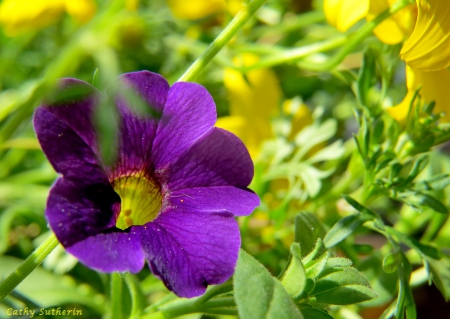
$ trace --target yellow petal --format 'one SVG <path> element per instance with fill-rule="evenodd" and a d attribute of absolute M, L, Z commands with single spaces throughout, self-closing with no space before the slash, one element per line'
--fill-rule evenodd
<path fill-rule="evenodd" d="M 209 15 L 225 11 L 226 9 L 226 5 L 225 0 L 168 0 L 168 4 L 174 16 L 180 19 L 197 20 L 205 17 Z"/>
<path fill-rule="evenodd" d="M 65 3 L 67 13 L 80 23 L 85 23 L 89 21 L 94 15 L 96 11 L 96 3 L 91 0 L 66 0 Z"/>
<path fill-rule="evenodd" d="M 247 120 L 240 116 L 226 116 L 218 119 L 216 123 L 217 127 L 224 129 L 233 133 L 241 139 L 246 146 L 249 152 L 251 157 L 254 158 L 258 155 L 260 144 L 258 136 L 252 132 L 251 128 L 247 127 Z"/>
<path fill-rule="evenodd" d="M 434 113 L 439 113 L 446 112 L 445 116 L 440 120 L 443 122 L 450 122 L 450 73 L 447 69 L 429 72 L 426 72 L 407 67 L 406 74 L 408 93 L 402 102 L 397 106 L 387 109 L 388 113 L 395 119 L 400 122 L 405 122 L 409 109 L 415 91 L 420 88 L 419 93 L 424 103 L 435 102 Z"/>
<path fill-rule="evenodd" d="M 60 18 L 64 10 L 64 0 L 5 0 L 0 3 L 0 24 L 5 28 L 5 32 L 11 36 L 21 32 L 30 31 L 42 28 L 53 23 Z"/>
<path fill-rule="evenodd" d="M 369 0 L 324 0 L 324 10 L 325 16 L 328 22 L 342 32 L 346 31 L 358 21 L 366 16 L 369 8 Z"/>
<path fill-rule="evenodd" d="M 228 92 L 230 103 L 230 115 L 241 117 L 245 122 L 245 129 L 246 133 L 245 138 L 242 138 L 247 147 L 253 147 L 258 148 L 263 140 L 268 139 L 272 136 L 271 132 L 270 119 L 272 115 L 276 112 L 282 95 L 278 80 L 274 72 L 268 69 L 259 69 L 248 72 L 244 76 L 241 72 L 231 69 L 225 69 L 224 74 L 224 84 Z M 239 66 L 248 66 L 257 62 L 259 57 L 247 54 L 233 61 Z"/>
<path fill-rule="evenodd" d="M 417 0 L 418 10 L 417 22 L 414 30 L 411 36 L 406 42 L 401 51 L 401 57 L 411 67 L 419 70 L 428 71 L 433 71 L 445 68 L 450 66 L 450 6 L 448 0 Z"/>
<path fill-rule="evenodd" d="M 373 33 L 377 36 L 379 40 L 387 44 L 396 44 L 401 42 L 408 38 L 414 28 L 416 17 L 416 6 L 413 4 L 404 8 L 395 14 L 381 22 L 374 30 Z M 380 14 L 394 4 L 396 0 L 372 0 L 370 3 L 369 11 L 367 15 L 367 21 L 370 21 L 376 18 Z"/>
<path fill-rule="evenodd" d="M 295 100 L 285 100 L 283 103 L 283 112 L 292 116 L 292 126 L 291 131 L 289 137 L 292 140 L 298 132 L 302 130 L 305 127 L 309 125 L 313 122 L 312 114 L 309 108 L 303 103 L 299 103 Z"/>

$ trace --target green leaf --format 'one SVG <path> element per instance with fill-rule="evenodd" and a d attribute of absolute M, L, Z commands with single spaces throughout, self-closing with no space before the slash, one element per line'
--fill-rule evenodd
<path fill-rule="evenodd" d="M 424 255 L 432 258 L 437 260 L 441 259 L 442 255 L 440 250 L 432 246 L 421 243 L 415 239 L 394 228 L 390 227 L 386 227 L 385 229 L 388 233 L 397 237 L 399 241 L 411 248 L 415 249 L 420 255 Z"/>
<path fill-rule="evenodd" d="M 302 315 L 281 283 L 270 275 L 267 269 L 245 251 L 241 250 L 233 279 L 234 287 L 234 296 L 240 318 L 243 319 L 292 319 L 303 319 Z"/>
<path fill-rule="evenodd" d="M 450 258 L 446 257 L 440 260 L 436 260 L 428 258 L 426 259 L 429 264 L 432 275 L 432 279 L 436 286 L 440 291 L 447 302 L 450 300 Z"/>
<path fill-rule="evenodd" d="M 329 257 L 329 252 L 327 251 L 322 255 L 318 258 L 313 260 L 306 264 L 305 263 L 306 272 L 306 276 L 309 278 L 316 278 L 321 274 L 324 269 L 326 264 Z"/>
<path fill-rule="evenodd" d="M 310 307 L 303 307 L 300 309 L 305 318 L 312 319 L 333 319 L 333 317 L 329 315 L 326 311 L 317 309 Z"/>
<path fill-rule="evenodd" d="M 329 248 L 334 246 L 346 238 L 350 235 L 359 227 L 369 220 L 371 220 L 364 216 L 361 213 L 350 215 L 341 219 L 329 230 L 324 239 L 325 248 Z"/>
<path fill-rule="evenodd" d="M 38 267 L 17 286 L 16 290 L 17 292 L 41 307 L 48 308 L 54 306 L 60 306 L 66 304 L 78 303 L 89 307 L 101 313 L 103 310 L 103 296 L 97 294 L 92 287 L 85 285 L 77 287 L 73 279 L 66 276 L 56 275 L 47 271 L 42 268 Z M 4 256 L 0 256 L 0 278 L 4 278 L 20 266 L 23 261 L 14 257 Z"/>
<path fill-rule="evenodd" d="M 450 175 L 448 174 L 437 174 L 426 180 L 422 181 L 420 181 L 414 184 L 413 189 L 417 191 L 432 190 L 442 190 L 447 187 L 450 183 Z"/>
<path fill-rule="evenodd" d="M 293 298 L 297 297 L 304 291 L 306 283 L 306 274 L 301 259 L 301 254 L 300 245 L 297 243 L 292 243 L 290 248 L 291 256 L 288 265 L 284 271 L 280 280 L 289 295 Z"/>
<path fill-rule="evenodd" d="M 347 267 L 350 267 L 353 263 L 350 259 L 346 258 L 338 257 L 332 257 L 328 259 L 326 264 L 326 268 Z"/>
<path fill-rule="evenodd" d="M 415 198 L 419 200 L 418 201 L 417 203 L 422 206 L 428 207 L 432 209 L 436 212 L 443 214 L 449 214 L 449 212 L 446 206 L 437 199 L 434 197 L 430 195 L 422 193 L 416 193 Z"/>
<path fill-rule="evenodd" d="M 429 156 L 427 155 L 422 155 L 416 160 L 409 174 L 409 175 L 405 181 L 405 184 L 411 183 L 424 168 L 428 165 L 429 161 Z"/>
<path fill-rule="evenodd" d="M 350 267 L 348 268 L 344 268 L 328 274 L 316 281 L 314 289 L 310 295 L 314 298 L 314 302 L 327 304 L 340 305 L 346 305 L 369 300 L 377 296 L 375 292 L 371 288 L 369 283 L 365 277 L 355 269 Z"/>
<path fill-rule="evenodd" d="M 401 260 L 401 256 L 399 252 L 395 252 L 386 256 L 383 260 L 383 266 L 382 264 L 383 270 L 387 273 L 393 273 L 397 270 Z"/>
<path fill-rule="evenodd" d="M 309 212 L 300 212 L 295 218 L 295 241 L 299 243 L 301 248 L 302 257 L 312 251 L 318 238 L 323 238 L 326 233 L 325 229 L 322 224 L 315 215 Z"/>
<path fill-rule="evenodd" d="M 362 106 L 369 108 L 370 106 L 369 93 L 371 88 L 376 82 L 376 60 L 375 56 L 371 50 L 367 50 L 364 55 L 363 60 L 358 77 L 357 84 L 357 90 L 356 95 L 358 100 Z"/>
<path fill-rule="evenodd" d="M 318 238 L 314 247 L 302 260 L 303 264 L 307 266 L 307 265 L 319 256 L 320 256 L 326 251 L 323 245 L 322 240 L 321 238 Z"/>
<path fill-rule="evenodd" d="M 368 208 L 364 206 L 351 197 L 345 194 L 341 196 L 353 207 L 358 211 L 361 213 L 369 215 L 372 217 L 376 218 L 377 216 L 377 214 Z"/>

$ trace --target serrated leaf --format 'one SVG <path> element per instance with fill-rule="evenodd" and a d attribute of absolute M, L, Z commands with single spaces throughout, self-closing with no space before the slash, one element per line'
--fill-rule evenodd
<path fill-rule="evenodd" d="M 305 270 L 301 261 L 301 254 L 300 245 L 297 243 L 292 243 L 290 248 L 291 256 L 288 265 L 284 271 L 280 280 L 289 295 L 293 298 L 297 297 L 304 291 L 306 283 L 306 275 Z"/>
<path fill-rule="evenodd" d="M 346 238 L 353 233 L 356 229 L 369 220 L 360 213 L 356 214 L 350 215 L 341 219 L 329 230 L 324 239 L 325 248 L 329 248 L 334 246 Z"/>
<path fill-rule="evenodd" d="M 383 266 L 382 264 L 383 270 L 387 273 L 392 273 L 396 271 L 397 270 L 401 260 L 401 257 L 399 252 L 395 252 L 386 256 L 383 260 Z"/>
<path fill-rule="evenodd" d="M 234 287 L 234 296 L 240 318 L 243 319 L 292 319 L 303 319 L 302 315 L 283 286 L 279 281 L 272 277 L 268 270 L 255 259 L 241 249 L 233 279 Z"/>
<path fill-rule="evenodd" d="M 317 238 L 322 238 L 325 236 L 326 232 L 321 222 L 317 218 L 314 214 L 307 212 L 300 212 L 295 218 L 295 241 L 299 243 L 301 248 L 302 257 L 311 252 L 315 245 Z"/>
<path fill-rule="evenodd" d="M 310 295 L 314 297 L 315 302 L 328 304 L 341 305 L 351 304 L 368 300 L 377 297 L 376 293 L 372 289 L 368 281 L 363 275 L 353 268 L 344 268 L 331 273 L 330 273 L 316 281 L 314 289 Z"/>

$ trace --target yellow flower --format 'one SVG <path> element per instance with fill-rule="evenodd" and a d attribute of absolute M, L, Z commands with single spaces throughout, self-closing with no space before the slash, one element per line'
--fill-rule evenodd
<path fill-rule="evenodd" d="M 96 8 L 95 2 L 91 0 L 4 0 L 0 5 L 0 24 L 4 27 L 6 34 L 12 36 L 22 32 L 36 30 L 47 26 L 55 22 L 66 12 L 80 23 L 84 23 L 91 19 L 95 12 Z"/>
<path fill-rule="evenodd" d="M 324 0 L 324 10 L 325 16 L 328 22 L 333 26 L 337 28 L 341 33 L 346 31 L 357 22 L 366 16 L 369 8 L 369 0 Z"/>
<path fill-rule="evenodd" d="M 416 26 L 411 36 L 402 48 L 401 55 L 402 59 L 410 66 L 416 69 L 426 71 L 433 71 L 445 68 L 450 66 L 450 6 L 448 0 L 417 0 L 418 10 L 418 14 Z"/>
<path fill-rule="evenodd" d="M 188 0 L 168 0 L 168 4 L 172 12 L 177 19 L 196 20 L 201 19 L 207 17 L 207 16 L 225 12 L 227 11 L 234 15 L 238 12 L 242 5 L 241 0 Z"/>
<path fill-rule="evenodd" d="M 224 74 L 224 84 L 227 90 L 230 100 L 230 116 L 219 118 L 216 126 L 229 130 L 241 138 L 249 150 L 250 154 L 253 158 L 257 156 L 262 141 L 268 139 L 272 136 L 270 122 L 271 116 L 275 113 L 278 108 L 282 95 L 278 80 L 274 72 L 269 69 L 258 69 L 247 72 L 245 76 L 239 71 L 231 69 L 225 69 Z M 246 54 L 241 59 L 235 60 L 236 65 L 248 66 L 257 62 L 258 58 L 257 56 Z"/>
<path fill-rule="evenodd" d="M 415 5 L 411 4 L 380 23 L 373 31 L 373 32 L 378 39 L 384 43 L 389 44 L 396 44 L 402 42 L 410 36 L 414 28 L 416 17 L 416 13 L 417 9 Z M 369 22 L 375 18 L 394 4 L 398 0 L 371 0 L 369 10 L 366 18 Z"/>
<path fill-rule="evenodd" d="M 324 0 L 324 11 L 328 22 L 342 32 L 346 31 L 358 21 L 365 17 L 369 21 L 373 20 L 381 13 L 386 10 L 396 2 L 396 0 Z M 383 42 L 389 44 L 395 44 L 404 41 L 411 33 L 414 27 L 415 17 L 415 5 L 413 4 L 404 8 L 395 14 L 381 22 L 373 31 L 376 36 Z"/>
<path fill-rule="evenodd" d="M 445 112 L 446 114 L 441 120 L 445 122 L 450 122 L 450 110 L 449 106 L 450 102 L 450 72 L 446 69 L 430 72 L 426 72 L 408 67 L 406 69 L 406 77 L 408 92 L 402 102 L 398 105 L 387 109 L 388 113 L 396 120 L 402 123 L 406 120 L 415 91 L 420 88 L 419 92 L 423 102 L 428 103 L 435 101 L 434 113 L 438 113 Z"/>

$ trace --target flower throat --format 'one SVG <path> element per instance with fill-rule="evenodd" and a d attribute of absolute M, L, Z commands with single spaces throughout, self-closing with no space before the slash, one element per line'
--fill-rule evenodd
<path fill-rule="evenodd" d="M 143 225 L 155 219 L 160 211 L 162 201 L 162 197 L 159 185 L 152 180 L 147 178 L 140 174 L 135 174 L 130 176 L 125 176 L 114 179 L 112 183 L 114 190 L 121 198 L 121 210 L 116 222 L 116 227 L 120 229 L 124 230 L 134 225 Z"/>

